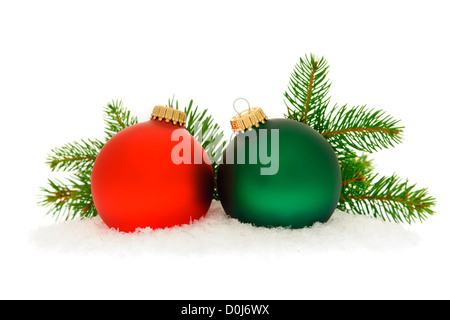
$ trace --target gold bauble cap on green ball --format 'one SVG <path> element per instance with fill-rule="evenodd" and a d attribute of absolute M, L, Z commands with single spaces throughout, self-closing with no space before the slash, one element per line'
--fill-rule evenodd
<path fill-rule="evenodd" d="M 258 127 L 262 123 L 263 125 L 268 118 L 264 112 L 260 107 L 250 107 L 250 104 L 248 109 L 241 112 L 237 112 L 236 108 L 237 115 L 233 117 L 230 121 L 232 129 L 236 133 L 243 133 L 247 130 L 252 131 L 253 126 Z M 248 103 L 247 99 L 239 98 L 235 100 L 235 102 L 240 99 L 244 100 Z M 233 106 L 234 108 L 234 103 Z"/>
<path fill-rule="evenodd" d="M 172 121 L 173 124 L 176 125 L 183 127 L 186 125 L 186 113 L 182 111 L 175 109 L 171 107 L 159 106 L 155 106 L 151 115 L 151 119 L 154 120 L 165 121 L 168 122 Z"/>

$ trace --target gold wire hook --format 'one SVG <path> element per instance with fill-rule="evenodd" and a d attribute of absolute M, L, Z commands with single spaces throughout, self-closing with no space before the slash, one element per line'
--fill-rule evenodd
<path fill-rule="evenodd" d="M 235 105 L 236 101 L 241 100 L 245 100 L 247 102 L 248 106 L 248 111 L 250 112 L 251 109 L 249 101 L 244 98 L 237 98 L 233 103 L 233 108 L 239 116 L 241 113 L 242 112 L 238 112 L 236 109 Z"/>

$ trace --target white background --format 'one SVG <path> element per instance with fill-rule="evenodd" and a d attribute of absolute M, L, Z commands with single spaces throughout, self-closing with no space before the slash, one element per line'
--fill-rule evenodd
<path fill-rule="evenodd" d="M 118 298 L 157 299 L 241 299 L 354 298 L 358 299 L 449 298 L 449 196 L 448 149 L 450 48 L 448 37 L 450 29 L 448 1 L 259 1 L 0 1 L 0 51 L 1 227 L 0 298 L 50 298 L 99 299 Z M 397 173 L 428 189 L 437 199 L 436 215 L 423 224 L 415 224 L 411 229 L 422 237 L 421 243 L 408 252 L 398 253 L 338 251 L 308 256 L 278 257 L 274 256 L 212 255 L 189 257 L 166 256 L 150 258 L 137 256 L 119 260 L 113 257 L 43 252 L 29 244 L 29 232 L 40 226 L 55 223 L 43 208 L 36 206 L 39 187 L 45 185 L 50 173 L 44 162 L 51 148 L 82 138 L 103 137 L 102 108 L 109 100 L 120 99 L 142 121 L 148 120 L 153 105 L 164 104 L 174 95 L 183 105 L 191 99 L 202 108 L 207 108 L 223 128 L 229 128 L 229 119 L 233 116 L 232 103 L 236 97 L 245 97 L 255 106 L 261 106 L 271 118 L 282 117 L 284 110 L 283 95 L 295 63 L 308 52 L 326 57 L 330 65 L 332 103 L 356 105 L 363 104 L 383 109 L 402 121 L 405 128 L 404 144 L 374 154 L 379 173 Z"/>

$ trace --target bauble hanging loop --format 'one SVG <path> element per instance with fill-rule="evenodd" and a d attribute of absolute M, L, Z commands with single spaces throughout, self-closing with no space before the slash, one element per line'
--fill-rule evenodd
<path fill-rule="evenodd" d="M 260 107 L 251 107 L 249 102 L 243 98 L 239 98 L 234 101 L 233 106 L 234 110 L 236 111 L 237 115 L 233 117 L 230 121 L 232 129 L 235 133 L 243 133 L 247 130 L 251 131 L 253 126 L 258 127 L 262 123 L 263 125 L 268 118 L 264 112 Z M 248 110 L 238 112 L 235 107 L 235 103 L 239 100 L 245 100 L 248 104 Z"/>
<path fill-rule="evenodd" d="M 248 106 L 248 110 L 250 111 L 250 104 L 248 100 L 244 98 L 237 98 L 233 103 L 233 108 L 236 112 L 238 114 L 241 112 L 237 111 L 236 106 L 235 108 L 236 101 L 241 100 L 243 100 L 247 102 Z"/>

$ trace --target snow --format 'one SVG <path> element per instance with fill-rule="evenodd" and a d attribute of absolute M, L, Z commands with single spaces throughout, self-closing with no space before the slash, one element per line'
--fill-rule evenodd
<path fill-rule="evenodd" d="M 230 253 L 239 254 L 255 254 L 269 256 L 275 254 L 299 254 L 303 255 L 330 252 L 354 252 L 359 250 L 380 251 L 397 251 L 413 247 L 420 242 L 420 237 L 406 226 L 387 222 L 370 217 L 349 214 L 337 210 L 327 223 L 316 223 L 312 227 L 300 229 L 272 228 L 257 227 L 243 223 L 226 215 L 218 201 L 214 201 L 205 217 L 188 225 L 165 229 L 153 230 L 149 228 L 141 229 L 134 233 L 123 233 L 109 228 L 98 218 L 82 220 L 73 220 L 42 226 L 32 231 L 30 241 L 38 248 L 56 252 L 93 254 L 98 255 L 138 256 L 143 254 L 187 256 Z"/>
<path fill-rule="evenodd" d="M 408 299 L 448 297 L 448 271 L 450 263 L 446 249 L 448 239 L 444 217 L 434 219 L 428 224 L 412 226 L 387 222 L 378 219 L 336 211 L 327 223 L 319 223 L 303 229 L 264 228 L 242 223 L 225 215 L 219 202 L 213 202 L 208 214 L 203 218 L 188 225 L 162 230 L 143 229 L 135 233 L 121 233 L 108 228 L 99 218 L 48 223 L 32 227 L 27 232 L 27 243 L 13 245 L 9 251 L 3 273 L 8 290 L 5 296 L 51 299 L 226 299 Z"/>

